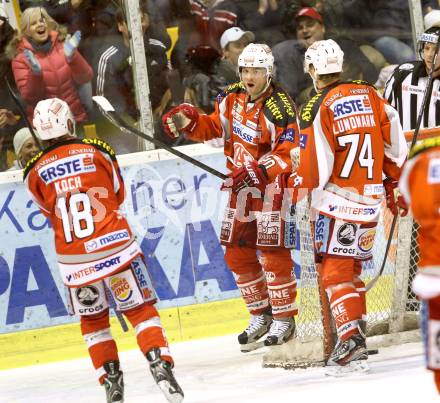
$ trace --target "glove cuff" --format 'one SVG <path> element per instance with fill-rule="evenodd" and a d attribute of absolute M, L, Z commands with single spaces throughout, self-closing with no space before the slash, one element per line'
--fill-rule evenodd
<path fill-rule="evenodd" d="M 269 178 L 268 175 L 266 166 L 262 164 L 259 164 L 258 166 L 265 177 L 267 179 Z"/>

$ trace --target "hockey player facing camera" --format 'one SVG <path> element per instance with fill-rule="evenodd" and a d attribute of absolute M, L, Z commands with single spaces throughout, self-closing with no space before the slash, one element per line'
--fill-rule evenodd
<path fill-rule="evenodd" d="M 296 107 L 285 91 L 277 86 L 272 80 L 274 60 L 270 49 L 267 45 L 251 43 L 245 48 L 238 59 L 240 81 L 228 87 L 217 96 L 214 112 L 210 115 L 200 114 L 196 108 L 189 104 L 182 104 L 169 111 L 163 118 L 164 127 L 169 136 L 176 137 L 182 132 L 188 139 L 201 142 L 217 138 L 223 138 L 229 178 L 222 186 L 222 190 L 229 191 L 229 200 L 221 230 L 221 243 L 226 246 L 225 260 L 235 277 L 237 285 L 251 315 L 249 325 L 237 338 L 244 353 L 257 347 L 256 341 L 266 335 L 264 346 L 282 344 L 293 335 L 295 328 L 294 317 L 297 313 L 296 298 L 296 280 L 292 271 L 293 265 L 289 248 L 293 247 L 289 236 L 284 236 L 285 224 L 278 209 L 271 203 L 263 209 L 263 200 L 267 185 L 271 184 L 281 171 L 291 171 L 290 151 L 298 140 Z"/>
<path fill-rule="evenodd" d="M 72 313 L 80 315 L 81 330 L 100 383 L 105 386 L 107 402 L 124 402 L 124 383 L 116 345 L 110 330 L 108 297 L 115 301 L 118 310 L 124 314 L 135 330 L 138 345 L 149 363 L 151 373 L 169 402 L 181 402 L 184 394 L 176 381 L 172 372 L 173 362 L 155 304 L 156 298 L 143 260 L 142 253 L 126 220 L 118 211 L 125 197 L 124 185 L 115 154 L 109 145 L 98 139 L 76 139 L 74 118 L 67 103 L 56 98 L 40 101 L 35 108 L 33 123 L 37 133 L 45 148 L 27 164 L 24 170 L 24 179 L 33 200 L 50 222 L 54 231 L 57 258 L 62 280 L 67 288 Z"/>
<path fill-rule="evenodd" d="M 388 205 L 395 215 L 399 206 L 405 207 L 402 198 L 395 199 L 393 191 L 397 184 L 407 153 L 407 146 L 397 113 L 376 91 L 372 85 L 362 81 L 341 82 L 340 77 L 343 66 L 343 52 L 334 40 L 316 41 L 305 53 L 305 69 L 312 77 L 317 94 L 302 109 L 300 119 L 300 159 L 298 169 L 287 180 L 287 174 L 280 175 L 278 179 L 279 186 L 293 188 L 293 202 L 311 192 L 311 204 L 316 216 L 314 227 L 315 252 L 322 285 L 327 294 L 338 337 L 336 344 L 327 362 L 328 366 L 364 366 L 362 360 L 367 358 L 365 339 L 366 319 L 365 285 L 360 278 L 362 261 L 371 259 L 373 245 L 381 203 L 385 189 Z M 381 180 L 384 173 L 387 179 Z"/>
<path fill-rule="evenodd" d="M 418 264 L 418 271 L 413 282 L 413 290 L 422 301 L 420 314 L 421 318 L 421 328 L 425 345 L 426 367 L 434 372 L 434 381 L 440 394 L 440 261 L 440 254 L 438 250 L 438 236 L 440 229 L 440 136 L 420 141 L 411 149 L 408 161 L 404 167 L 399 186 L 405 199 L 411 207 L 414 218 L 420 226 L 418 237 L 418 241 L 420 252 L 420 260 Z"/>

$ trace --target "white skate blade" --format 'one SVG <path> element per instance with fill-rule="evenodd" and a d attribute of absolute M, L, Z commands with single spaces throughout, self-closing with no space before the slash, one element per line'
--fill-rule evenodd
<path fill-rule="evenodd" d="M 345 366 L 340 366 L 338 365 L 325 367 L 325 375 L 335 377 L 343 377 L 353 375 L 358 375 L 368 373 L 370 369 L 368 364 L 366 360 L 357 360 L 351 362 Z"/>
<path fill-rule="evenodd" d="M 182 402 L 184 397 L 179 393 L 172 393 L 170 392 L 171 388 L 170 384 L 168 381 L 164 380 L 157 384 L 163 393 L 169 403 L 180 403 Z"/>
<path fill-rule="evenodd" d="M 264 340 L 260 340 L 262 341 L 258 341 L 250 343 L 240 345 L 240 351 L 244 353 L 250 352 L 261 348 L 265 347 L 264 342 Z"/>

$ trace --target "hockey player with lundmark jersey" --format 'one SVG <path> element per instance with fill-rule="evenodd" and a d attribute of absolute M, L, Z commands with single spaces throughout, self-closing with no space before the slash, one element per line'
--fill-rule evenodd
<path fill-rule="evenodd" d="M 279 172 L 291 170 L 290 152 L 298 141 L 296 106 L 284 90 L 272 81 L 274 61 L 270 47 L 260 44 L 249 44 L 239 56 L 238 63 L 240 82 L 231 85 L 217 96 L 214 112 L 210 115 L 200 114 L 193 105 L 183 104 L 171 109 L 163 118 L 164 128 L 170 136 L 177 137 L 182 131 L 186 138 L 199 142 L 223 137 L 229 177 L 221 188 L 230 192 L 228 206 L 225 213 L 220 236 L 222 244 L 226 246 L 225 260 L 235 277 L 237 285 L 251 315 L 249 326 L 237 337 L 242 351 L 249 351 L 261 345 L 255 342 L 265 335 L 264 345 L 282 344 L 293 335 L 295 328 L 294 317 L 297 313 L 296 298 L 296 281 L 292 270 L 293 264 L 289 248 L 293 248 L 292 239 L 293 227 L 286 224 L 279 209 L 274 207 L 272 202 L 264 203 L 264 197 Z"/>
<path fill-rule="evenodd" d="M 109 302 L 114 300 L 117 310 L 123 313 L 133 326 L 139 347 L 149 363 L 152 375 L 169 402 L 181 402 L 184 394 L 176 381 L 172 372 L 173 362 L 159 315 L 154 305 L 156 297 L 143 260 L 142 253 L 126 220 L 118 211 L 125 197 L 124 185 L 115 154 L 109 145 L 98 139 L 76 139 L 74 119 L 69 107 L 64 101 L 54 98 L 40 101 L 35 108 L 33 121 L 38 136 L 47 146 L 25 166 L 24 179 L 33 200 L 50 222 L 54 231 L 57 258 L 62 280 L 67 288 L 72 312 L 80 316 L 81 330 L 100 383 L 106 387 L 107 402 L 124 402 L 124 383 L 116 344 L 111 334 L 109 318 Z"/>
<path fill-rule="evenodd" d="M 367 351 L 365 341 L 366 315 L 365 284 L 361 279 L 362 261 L 371 259 L 374 240 L 383 195 L 385 190 L 389 207 L 397 214 L 397 204 L 404 206 L 402 199 L 395 200 L 393 191 L 407 153 L 407 146 L 397 113 L 376 91 L 369 83 L 358 81 L 340 82 L 343 63 L 343 52 L 334 40 L 317 41 L 306 50 L 304 68 L 312 77 L 317 94 L 303 107 L 300 118 L 300 160 L 298 169 L 291 175 L 281 174 L 278 180 L 281 187 L 293 188 L 293 202 L 297 201 L 306 194 L 311 193 L 311 206 L 316 215 L 314 226 L 315 255 L 322 286 L 326 291 L 337 332 L 337 342 L 327 361 L 328 366 L 337 367 L 338 373 L 355 369 L 366 370 Z M 384 172 L 388 178 L 385 187 L 382 178 Z"/>

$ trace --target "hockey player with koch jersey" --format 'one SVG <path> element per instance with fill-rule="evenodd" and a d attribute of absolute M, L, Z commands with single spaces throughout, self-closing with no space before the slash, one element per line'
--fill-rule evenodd
<path fill-rule="evenodd" d="M 362 371 L 368 367 L 361 361 L 367 358 L 365 339 L 365 322 L 366 316 L 365 285 L 360 278 L 362 261 L 370 259 L 384 190 L 383 173 L 389 178 L 386 183 L 397 183 L 407 152 L 407 146 L 397 113 L 376 91 L 370 84 L 361 81 L 341 82 L 340 77 L 343 64 L 343 52 L 334 40 L 317 41 L 307 49 L 305 56 L 305 69 L 312 77 L 317 93 L 303 108 L 300 117 L 300 160 L 298 169 L 287 179 L 287 174 L 282 174 L 278 179 L 279 185 L 293 188 L 294 201 L 311 192 L 311 206 L 317 214 L 314 230 L 315 251 L 322 284 L 327 293 L 338 336 L 338 340 L 328 360 L 328 365 L 338 367 L 359 367 Z M 392 186 L 385 185 L 385 190 L 389 207 L 397 214 L 397 205 L 404 205 L 401 198 L 395 201 Z"/>
<path fill-rule="evenodd" d="M 163 118 L 164 129 L 172 136 L 178 136 L 181 131 L 190 140 L 203 141 L 218 138 L 224 139 L 224 152 L 227 158 L 227 167 L 231 172 L 222 189 L 231 192 L 221 231 L 221 243 L 226 246 L 225 260 L 235 277 L 237 285 L 251 315 L 249 327 L 237 337 L 243 351 L 249 351 L 257 346 L 255 342 L 267 333 L 264 345 L 281 344 L 291 337 L 295 329 L 294 317 L 297 313 L 296 298 L 296 282 L 292 269 L 293 263 L 289 248 L 293 247 L 291 237 L 293 229 L 281 217 L 281 210 L 268 203 L 263 206 L 263 197 L 266 191 L 266 185 L 271 183 L 282 170 L 291 171 L 290 152 L 298 140 L 296 107 L 286 92 L 275 84 L 272 79 L 274 61 L 270 47 L 260 44 L 249 44 L 239 56 L 238 63 L 240 82 L 231 85 L 217 96 L 214 112 L 210 115 L 200 114 L 192 105 L 183 104 L 172 109 Z"/>
<path fill-rule="evenodd" d="M 117 347 L 110 330 L 108 297 L 115 301 L 118 310 L 122 312 L 134 327 L 138 344 L 142 352 L 149 362 L 152 375 L 170 402 L 181 402 L 183 394 L 172 373 L 173 362 L 155 304 L 156 298 L 143 259 L 141 251 L 126 220 L 118 211 L 125 197 L 125 189 L 115 154 L 109 145 L 98 139 L 88 139 L 80 140 L 76 138 L 74 118 L 67 103 L 56 98 L 40 101 L 35 108 L 33 122 L 38 136 L 47 147 L 27 164 L 24 171 L 24 179 L 33 200 L 51 223 L 55 237 L 55 247 L 62 280 L 67 287 L 72 313 L 80 315 L 81 330 L 100 383 L 105 386 L 107 402 L 123 402 L 124 385 L 118 357 Z"/>
<path fill-rule="evenodd" d="M 411 150 L 408 160 L 404 167 L 399 184 L 402 194 L 411 207 L 414 218 L 420 226 L 418 237 L 420 253 L 420 260 L 418 264 L 418 271 L 413 282 L 413 290 L 422 301 L 421 314 L 421 328 L 425 344 L 426 364 L 428 368 L 434 372 L 434 378 L 437 389 L 440 394 L 440 255 L 438 251 L 438 242 L 440 231 L 440 137 L 436 137 L 419 141 Z"/>

